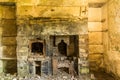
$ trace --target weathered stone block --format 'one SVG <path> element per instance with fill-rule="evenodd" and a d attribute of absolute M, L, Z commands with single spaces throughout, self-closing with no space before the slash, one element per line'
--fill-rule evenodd
<path fill-rule="evenodd" d="M 2 37 L 2 45 L 16 45 L 16 37 Z"/>
<path fill-rule="evenodd" d="M 18 0 L 19 4 L 26 5 L 26 4 L 31 5 L 39 5 L 44 6 L 42 5 L 47 6 L 76 6 L 87 5 L 87 1 L 85 2 L 86 1 L 83 2 L 82 0 L 78 0 L 74 1 L 75 0 L 68 0 L 70 1 L 66 0 L 57 0 L 59 1 L 51 0 L 23 0 L 25 1 L 21 0 L 23 1 L 19 0 L 19 2 Z"/>
<path fill-rule="evenodd" d="M 83 38 L 79 39 L 79 43 L 80 45 L 85 43 L 86 41 L 84 38 L 82 39 Z"/>
<path fill-rule="evenodd" d="M 19 5 L 23 4 L 21 5 L 25 4 L 23 5 L 27 4 L 31 5 L 32 3 L 34 5 L 33 1 L 34 2 L 39 0 L 17 0 L 17 1 Z"/>
<path fill-rule="evenodd" d="M 89 67 L 81 67 L 79 70 L 80 74 L 88 74 L 89 72 Z"/>
<path fill-rule="evenodd" d="M 17 37 L 17 44 L 20 45 L 28 45 L 30 43 L 28 39 L 28 37 Z"/>
<path fill-rule="evenodd" d="M 99 66 L 100 67 L 96 62 L 98 61 L 96 60 L 92 61 L 89 61 L 89 65 L 90 63 L 89 68 L 91 70 L 98 70 Z"/>
<path fill-rule="evenodd" d="M 26 5 L 22 6 L 18 6 L 17 9 L 17 15 L 31 15 L 33 16 L 37 13 L 33 10 L 36 9 L 31 5 L 27 6 L 29 5 L 25 6 Z M 34 12 L 35 12 L 35 13 L 34 14 Z"/>
<path fill-rule="evenodd" d="M 3 62 L 4 61 L 0 60 L 0 73 L 3 72 Z"/>
<path fill-rule="evenodd" d="M 88 22 L 88 30 L 91 31 L 102 31 L 102 23 L 100 22 Z"/>
<path fill-rule="evenodd" d="M 107 31 L 108 29 L 108 5 L 106 4 L 101 8 L 102 12 L 102 21 L 103 31 Z"/>
<path fill-rule="evenodd" d="M 96 60 L 94 61 L 98 60 L 98 61 L 102 59 L 103 58 L 103 54 L 98 54 L 100 53 L 96 54 L 98 53 L 94 54 L 89 54 L 89 58 L 88 56 L 89 61 L 91 61 Z"/>
<path fill-rule="evenodd" d="M 2 18 L 9 19 L 15 19 L 16 12 L 15 11 L 15 6 L 1 6 L 2 10 Z"/>
<path fill-rule="evenodd" d="M 40 5 L 52 5 L 57 6 L 55 5 L 64 6 L 76 6 L 85 5 L 83 2 L 82 4 L 82 0 L 78 0 L 74 1 L 75 0 L 68 0 L 70 1 L 66 0 L 61 0 L 63 1 L 59 0 L 58 1 L 50 0 L 52 1 L 45 0 L 41 0 L 40 3 Z M 86 3 L 87 5 L 87 2 L 85 2 Z"/>
<path fill-rule="evenodd" d="M 7 73 L 12 73 L 13 74 L 17 72 L 17 61 L 15 60 L 4 60 L 3 63 L 4 63 L 4 67 L 2 68 L 4 68 L 4 72 Z"/>
<path fill-rule="evenodd" d="M 86 39 L 84 40 L 88 39 L 88 34 L 81 34 L 80 36 L 79 34 L 79 39 Z"/>
<path fill-rule="evenodd" d="M 9 57 L 7 58 L 12 57 L 16 58 L 16 46 L 3 46 L 3 57 Z"/>
<path fill-rule="evenodd" d="M 53 66 L 53 74 L 57 74 L 58 68 L 57 69 L 58 62 L 57 58 L 53 58 L 52 64 Z"/>
<path fill-rule="evenodd" d="M 88 21 L 93 21 L 93 22 L 97 21 L 101 21 L 101 8 L 88 8 Z"/>
<path fill-rule="evenodd" d="M 102 44 L 102 32 L 89 32 L 89 44 Z"/>
<path fill-rule="evenodd" d="M 35 7 L 31 6 L 19 6 L 18 9 L 17 15 L 22 15 L 20 16 L 26 15 L 30 15 L 36 17 L 60 17 L 60 16 L 64 17 L 69 16 L 67 17 L 75 16 L 79 16 L 80 12 L 80 8 L 78 7 L 54 7 L 40 6 Z"/>
<path fill-rule="evenodd" d="M 4 72 L 3 71 L 3 67 L 0 67 L 0 73 Z"/>
<path fill-rule="evenodd" d="M 0 35 L 2 35 L 2 31 L 3 31 L 2 27 L 0 27 Z"/>
<path fill-rule="evenodd" d="M 0 0 L 0 2 L 15 2 L 17 0 Z"/>
<path fill-rule="evenodd" d="M 0 61 L 0 67 L 4 66 L 3 65 L 3 61 L 1 59 Z"/>
<path fill-rule="evenodd" d="M 0 18 L 2 18 L 2 6 L 0 6 Z"/>
<path fill-rule="evenodd" d="M 104 51 L 103 45 L 89 45 L 89 53 L 103 53 Z"/>
<path fill-rule="evenodd" d="M 104 3 L 108 1 L 109 0 L 88 0 L 89 3 Z"/>
<path fill-rule="evenodd" d="M 2 23 L 3 28 L 2 26 L 3 32 L 3 34 L 1 35 L 6 36 L 16 36 L 17 32 L 17 28 L 15 22 L 15 20 L 3 20 Z"/>
<path fill-rule="evenodd" d="M 0 47 L 0 53 L 1 51 L 0 58 L 2 58 L 3 53 L 2 55 L 3 49 L 3 47 Z"/>
<path fill-rule="evenodd" d="M 82 49 L 81 47 L 80 52 L 85 53 L 86 51 L 86 49 Z"/>
<path fill-rule="evenodd" d="M 88 58 L 89 62 L 90 66 L 89 64 L 91 70 L 96 70 L 103 67 L 103 54 L 90 54 Z"/>
<path fill-rule="evenodd" d="M 17 52 L 24 53 L 28 53 L 29 48 L 27 47 L 22 46 L 18 46 L 17 48 Z"/>
<path fill-rule="evenodd" d="M 79 53 L 79 57 L 86 59 L 88 58 L 88 53 Z"/>
<path fill-rule="evenodd" d="M 18 54 L 17 57 L 18 60 L 27 60 L 28 58 L 28 54 L 24 53 L 16 53 Z"/>

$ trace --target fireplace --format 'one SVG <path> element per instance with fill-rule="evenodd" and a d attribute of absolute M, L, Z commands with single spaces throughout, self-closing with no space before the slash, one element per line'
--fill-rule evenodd
<path fill-rule="evenodd" d="M 29 71 L 30 74 L 33 70 L 33 74 L 37 74 L 43 76 L 41 75 L 47 74 L 51 75 L 55 73 L 57 74 L 57 69 L 58 71 L 61 67 L 63 71 L 69 72 L 68 70 L 70 66 L 69 67 L 69 63 L 74 62 L 75 71 L 79 74 L 81 73 L 81 69 L 83 69 L 86 67 L 82 66 L 81 68 L 81 64 L 83 64 L 83 61 L 88 61 L 87 58 L 87 56 L 83 56 L 81 55 L 88 54 L 88 35 L 87 24 L 86 19 L 81 21 L 82 20 L 76 20 L 76 17 L 75 20 L 67 18 L 64 19 L 60 18 L 61 19 L 57 18 L 58 19 L 50 18 L 28 18 L 29 19 L 25 19 L 29 23 L 25 23 L 24 18 L 23 21 L 22 19 L 23 24 L 17 24 L 21 27 L 18 27 L 17 40 L 17 60 L 19 64 L 18 65 L 18 74 L 22 76 L 23 76 L 29 72 L 27 71 L 31 68 L 32 71 Z M 32 65 L 31 67 L 27 64 L 30 62 L 31 62 L 35 65 Z"/>
<path fill-rule="evenodd" d="M 52 36 L 51 34 L 50 38 L 51 42 L 50 40 L 51 44 L 51 48 L 53 48 L 53 56 L 56 55 L 70 57 L 78 57 L 79 51 L 79 47 L 78 43 L 80 42 L 78 42 L 79 38 L 78 35 L 58 35 L 54 36 L 56 35 Z"/>
<path fill-rule="evenodd" d="M 33 46 L 31 48 L 31 52 L 34 53 L 40 53 L 42 56 L 43 52 L 43 43 L 39 42 L 34 42 L 30 45 Z"/>
<path fill-rule="evenodd" d="M 78 66 L 77 62 L 78 64 L 77 58 L 79 53 L 78 49 L 79 51 L 78 46 L 78 42 L 79 38 L 78 35 L 56 35 L 52 36 L 52 34 L 50 38 L 51 42 L 51 48 L 53 51 L 53 60 L 52 58 L 53 64 L 53 74 L 56 74 L 58 70 L 61 70 L 68 73 L 72 74 L 74 73 L 71 73 L 71 70 L 74 70 L 75 74 L 79 73 L 78 72 L 78 68 L 77 64 Z"/>
<path fill-rule="evenodd" d="M 41 56 L 45 55 L 45 44 L 44 40 L 34 39 L 35 40 L 30 40 L 29 48 L 30 50 L 30 55 L 39 56 Z"/>

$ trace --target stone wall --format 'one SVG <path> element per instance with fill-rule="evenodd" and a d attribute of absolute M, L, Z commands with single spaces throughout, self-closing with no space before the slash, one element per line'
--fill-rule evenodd
<path fill-rule="evenodd" d="M 19 62 L 18 67 L 18 74 L 23 75 L 27 73 L 28 73 L 28 66 L 27 67 L 26 64 L 28 65 L 27 61 L 28 55 L 30 54 L 28 46 L 29 46 L 29 43 L 31 39 L 34 39 L 39 38 L 43 40 L 45 40 L 46 46 L 46 57 L 50 57 L 53 53 L 51 52 L 50 45 L 50 36 L 57 35 L 79 35 L 81 41 L 82 38 L 84 40 L 80 42 L 83 43 L 78 45 L 80 45 L 79 48 L 82 53 L 81 48 L 83 50 L 85 51 L 83 53 L 87 53 L 87 49 L 86 48 L 88 47 L 86 41 L 87 43 L 87 23 L 86 19 L 85 21 L 71 21 L 70 19 L 66 19 L 58 18 L 59 19 L 53 18 L 40 18 L 38 19 L 25 19 L 27 20 L 22 19 L 17 21 L 18 25 L 17 43 L 17 52 L 18 64 Z M 53 70 L 51 68 L 50 66 L 47 68 L 50 68 L 49 70 Z M 47 63 L 52 63 L 50 62 L 49 62 Z M 48 72 L 49 73 L 52 71 Z"/>
<path fill-rule="evenodd" d="M 103 44 L 103 31 L 104 33 L 102 26 L 103 28 L 102 23 L 102 11 L 101 7 L 89 7 L 88 12 L 88 24 L 89 38 L 89 55 L 90 69 L 93 70 L 98 70 L 98 69 L 103 67 L 103 55 L 104 51 Z"/>
<path fill-rule="evenodd" d="M 104 57 L 105 67 L 105 69 L 109 72 L 114 73 L 115 75 L 120 77 L 120 66 L 119 63 L 120 65 L 119 61 L 120 63 L 119 59 L 120 60 L 119 56 L 120 56 L 119 52 L 120 54 L 120 44 L 119 46 L 120 42 L 119 43 L 120 39 L 120 32 L 119 28 L 120 22 L 119 24 L 120 17 L 119 19 L 120 13 L 119 14 L 120 10 L 119 9 L 120 5 L 120 1 L 118 0 L 109 0 L 108 5 L 107 3 L 108 7 L 108 18 L 109 16 L 108 21 L 108 31 L 109 29 L 108 36 L 108 43 L 107 52 Z"/>
<path fill-rule="evenodd" d="M 88 16 L 88 7 L 87 0 L 86 1 L 82 0 L 75 0 L 77 1 L 71 0 L 56 0 L 58 1 L 52 0 L 0 0 L 0 24 L 1 22 L 0 29 L 1 33 L 0 34 L 1 38 L 0 39 L 1 41 L 0 50 L 2 54 L 0 54 L 1 58 L 0 64 L 2 65 L 1 68 L 1 72 L 3 72 L 4 63 L 6 64 L 4 65 L 9 65 L 9 63 L 18 64 L 18 74 L 22 75 L 23 76 L 27 74 L 28 74 L 28 66 L 27 58 L 29 54 L 29 41 L 32 39 L 40 38 L 46 42 L 47 43 L 47 47 L 46 53 L 47 57 L 49 57 L 53 54 L 50 51 L 50 46 L 49 48 L 50 42 L 50 35 L 78 35 L 79 37 L 79 42 L 78 47 L 79 45 L 79 51 L 78 55 L 79 59 L 79 71 L 85 73 L 84 70 L 88 70 L 86 71 L 89 72 L 88 68 L 88 64 L 86 68 L 86 66 L 80 66 L 88 63 L 87 56 L 88 58 L 88 29 L 87 25 L 88 19 L 87 14 Z M 51 65 L 50 67 L 51 62 L 51 58 L 47 58 L 45 61 L 45 65 L 47 61 L 49 61 L 48 63 L 49 69 L 48 74 L 51 70 Z M 7 67 L 7 69 L 11 69 L 11 67 Z M 17 56 L 17 63 L 16 60 L 16 54 Z M 13 65 L 13 67 L 17 67 L 14 65 Z M 10 60 L 7 62 L 5 61 Z M 17 49 L 16 47 L 17 44 Z M 9 61 L 11 60 L 12 62 Z M 45 67 L 44 63 L 43 64 Z M 17 39 L 16 37 L 17 35 Z"/>
<path fill-rule="evenodd" d="M 1 34 L 1 37 L 0 50 L 1 48 L 0 52 L 1 58 L 0 56 L 2 70 L 1 71 L 3 72 L 10 73 L 10 70 L 12 74 L 13 73 L 17 71 L 17 65 L 16 58 L 17 60 L 16 55 L 16 40 L 17 30 L 15 16 L 16 15 L 15 10 L 16 8 L 14 4 L 6 4 L 2 5 L 1 3 L 0 8 L 0 26 L 1 32 L 0 36 Z M 8 65 L 12 64 L 11 65 L 11 66 Z"/>
<path fill-rule="evenodd" d="M 83 2 L 82 0 L 76 0 L 78 1 L 70 0 L 71 1 L 65 0 L 60 0 L 56 1 L 52 0 L 51 1 L 43 0 L 19 0 L 17 3 L 17 14 L 16 12 L 17 18 L 17 27 L 18 25 L 17 32 L 17 50 L 18 68 L 18 74 L 23 76 L 28 73 L 28 66 L 25 65 L 28 65 L 27 58 L 30 52 L 29 51 L 28 44 L 29 46 L 29 41 L 32 39 L 40 38 L 46 42 L 46 58 L 44 59 L 48 58 L 50 59 L 48 63 L 50 63 L 50 65 L 48 65 L 48 73 L 51 73 L 51 57 L 52 53 L 50 49 L 50 36 L 53 35 L 79 35 L 79 56 L 81 56 L 81 53 L 85 53 L 84 54 L 88 53 L 87 47 L 88 43 L 88 39 L 87 16 L 87 2 Z M 87 61 L 87 56 L 85 59 L 86 63 Z M 42 68 L 43 70 L 46 68 Z M 42 71 L 43 73 L 45 72 L 43 71 Z M 43 63 L 44 65 L 44 62 Z M 81 66 L 81 63 L 80 64 Z M 88 70 L 88 67 L 87 68 Z"/>

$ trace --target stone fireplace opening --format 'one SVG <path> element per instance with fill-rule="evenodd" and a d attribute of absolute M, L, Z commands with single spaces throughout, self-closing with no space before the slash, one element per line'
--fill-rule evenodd
<path fill-rule="evenodd" d="M 42 63 L 44 62 L 46 56 L 45 55 L 45 40 L 37 38 L 35 39 L 30 39 L 29 42 L 29 54 L 28 58 L 29 68 L 29 73 L 32 74 L 40 75 L 41 76 Z"/>
<path fill-rule="evenodd" d="M 41 56 L 45 55 L 45 45 L 44 40 L 34 39 L 35 40 L 30 40 L 30 42 L 29 46 L 30 52 L 31 54 L 29 55 Z"/>
<path fill-rule="evenodd" d="M 18 64 L 18 74 L 22 76 L 24 76 L 25 72 L 27 73 L 29 70 L 29 74 L 30 73 L 29 69 L 32 68 L 31 70 L 32 74 L 41 74 L 41 76 L 45 74 L 48 75 L 56 74 L 60 73 L 57 71 L 63 71 L 63 73 L 66 72 L 70 74 L 71 74 L 74 72 L 78 74 L 79 74 L 81 73 L 81 69 L 84 70 L 84 66 L 80 67 L 83 63 L 83 61 L 86 61 L 87 63 L 87 57 L 85 54 L 87 54 L 88 53 L 87 50 L 88 41 L 87 40 L 88 36 L 87 24 L 87 20 L 86 18 L 83 22 L 79 19 L 76 20 L 76 17 L 74 20 L 70 18 L 63 18 L 41 17 L 31 17 L 27 19 L 24 19 L 28 21 L 29 22 L 24 24 L 26 25 L 23 27 L 24 26 L 20 24 L 21 27 L 18 27 L 17 46 L 17 58 L 19 63 L 22 63 L 20 64 Z M 41 63 L 38 69 L 34 64 L 36 64 L 36 61 L 40 61 Z M 33 64 L 31 67 L 28 65 L 26 65 L 30 62 L 34 63 Z M 35 72 L 40 68 L 41 68 L 40 72 Z M 26 63 L 23 65 L 21 65 L 24 61 Z M 22 66 L 22 70 L 20 67 Z M 24 34 L 24 36 L 20 36 L 23 35 Z M 28 69 L 25 68 L 28 67 Z M 25 33 L 23 33 L 24 31 Z M 83 56 L 85 55 L 85 57 Z M 22 56 L 22 60 L 21 58 Z M 31 26 L 28 26 L 29 25 Z"/>
<path fill-rule="evenodd" d="M 43 55 L 43 43 L 39 42 L 34 42 L 30 45 L 33 46 L 31 48 L 31 52 L 34 53 L 40 53 L 40 55 Z"/>
<path fill-rule="evenodd" d="M 56 74 L 58 70 L 63 71 L 70 74 L 78 74 L 78 65 L 77 67 L 78 63 L 78 60 L 77 60 L 79 52 L 78 49 L 79 51 L 78 42 L 79 38 L 78 35 L 56 35 L 52 36 L 51 34 L 50 38 L 51 42 L 51 50 L 53 50 L 53 74 Z"/>

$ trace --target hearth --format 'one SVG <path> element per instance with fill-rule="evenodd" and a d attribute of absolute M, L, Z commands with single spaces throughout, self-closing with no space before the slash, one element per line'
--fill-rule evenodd
<path fill-rule="evenodd" d="M 36 57 L 40 56 L 44 56 L 45 54 L 45 41 L 43 40 L 39 40 L 39 38 L 31 40 L 30 41 L 29 46 L 30 54 L 28 55 L 36 56 Z"/>
<path fill-rule="evenodd" d="M 18 65 L 18 74 L 22 76 L 23 76 L 26 74 L 36 74 L 41 75 L 41 76 L 45 74 L 50 75 L 54 74 L 58 72 L 58 69 L 63 68 L 60 70 L 66 71 L 64 72 L 68 72 L 72 73 L 68 70 L 70 69 L 70 65 L 73 64 L 75 65 L 73 69 L 79 74 L 81 74 L 81 70 L 85 69 L 86 65 L 82 65 L 86 60 L 86 64 L 88 60 L 87 61 L 88 49 L 88 36 L 87 23 L 86 21 L 88 20 L 72 20 L 68 18 L 69 19 L 49 18 L 44 18 L 46 19 L 40 18 L 28 18 L 24 20 L 28 22 L 29 23 L 25 23 L 22 19 L 23 24 L 18 24 L 19 28 L 18 26 L 17 43 L 17 59 L 19 64 Z M 30 62 L 32 62 L 32 66 L 29 65 Z M 32 68 L 32 71 L 30 71 L 30 68 Z M 89 72 L 85 72 L 83 73 L 87 73 Z M 82 56 L 85 55 L 86 53 L 86 56 Z"/>

